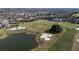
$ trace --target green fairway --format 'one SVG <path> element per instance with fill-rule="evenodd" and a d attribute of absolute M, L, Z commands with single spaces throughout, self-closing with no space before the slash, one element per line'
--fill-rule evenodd
<path fill-rule="evenodd" d="M 39 20 L 37 21 L 24 23 L 26 24 L 23 26 L 25 26 L 27 31 L 39 32 L 40 33 L 45 31 L 46 30 L 50 29 L 51 25 L 52 27 L 53 22 L 51 22 L 43 20 Z"/>
<path fill-rule="evenodd" d="M 56 22 L 44 20 L 37 20 L 39 21 L 27 22 L 23 24 L 19 23 L 21 24 L 18 25 L 26 27 L 26 31 L 31 31 L 40 33 L 45 31 L 46 30 L 50 29 L 53 24 L 59 24 L 61 27 L 66 28 L 72 27 L 76 25 L 74 24 L 72 24 L 68 22 Z"/>
<path fill-rule="evenodd" d="M 47 50 L 52 51 L 71 51 L 72 49 L 74 37 L 76 33 L 76 30 L 74 29 L 67 29 L 64 33 L 58 40 L 58 41 Z"/>

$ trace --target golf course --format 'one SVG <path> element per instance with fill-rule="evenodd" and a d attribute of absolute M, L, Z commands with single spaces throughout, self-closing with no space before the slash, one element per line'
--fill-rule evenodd
<path fill-rule="evenodd" d="M 75 29 L 77 24 L 73 24 L 68 22 L 57 22 L 42 20 L 37 20 L 39 21 L 27 22 L 23 23 L 19 23 L 19 26 L 23 26 L 26 27 L 25 32 L 28 33 L 36 33 L 37 37 L 38 44 L 39 44 L 36 48 L 32 49 L 34 51 L 46 51 L 44 50 L 48 51 L 46 50 L 51 51 L 71 51 L 74 44 L 72 43 L 74 43 L 74 39 L 76 35 L 77 32 L 79 32 Z M 39 41 L 38 39 L 42 33 L 43 33 L 47 30 L 50 29 L 53 24 L 57 24 L 61 26 L 63 29 L 63 31 L 62 32 L 58 34 L 53 34 L 52 32 L 52 36 L 53 36 L 50 41 L 47 42 L 41 39 Z M 1 33 L 3 34 L 1 36 L 5 34 L 7 35 L 8 32 L 9 34 L 8 30 L 11 28 L 8 29 L 4 30 L 6 29 L 0 30 L 0 34 Z M 44 43 L 40 45 L 40 41 L 41 42 L 42 42 Z M 4 32 L 5 30 L 5 33 Z"/>

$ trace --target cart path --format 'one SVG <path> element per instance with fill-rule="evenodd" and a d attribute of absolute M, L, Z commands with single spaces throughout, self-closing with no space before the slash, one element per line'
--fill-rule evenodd
<path fill-rule="evenodd" d="M 79 32 L 78 32 L 75 37 L 74 39 L 74 43 L 72 49 L 72 51 L 79 51 L 79 40 L 78 42 L 79 38 Z"/>

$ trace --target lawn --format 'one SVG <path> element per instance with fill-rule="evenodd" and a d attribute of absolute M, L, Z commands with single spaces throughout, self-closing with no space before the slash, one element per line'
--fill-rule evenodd
<path fill-rule="evenodd" d="M 53 22 L 51 22 L 43 20 L 37 20 L 39 21 L 27 22 L 23 25 L 26 26 L 26 30 L 29 31 L 38 32 L 39 33 L 43 32 L 48 29 L 52 26 Z"/>
<path fill-rule="evenodd" d="M 37 20 L 39 21 L 27 22 L 23 25 L 26 26 L 26 30 L 36 32 L 40 33 L 45 31 L 46 30 L 50 29 L 53 24 L 57 24 L 62 25 L 60 26 L 64 28 L 73 27 L 75 25 L 68 22 L 56 22 L 43 20 Z M 22 24 L 21 23 L 21 25 L 22 25 Z"/>
<path fill-rule="evenodd" d="M 58 40 L 55 44 L 48 48 L 50 49 L 47 50 L 52 51 L 71 51 L 72 49 L 74 39 L 75 33 L 76 35 L 76 30 L 74 29 L 67 29 L 64 33 Z"/>
<path fill-rule="evenodd" d="M 0 39 L 8 36 L 7 35 L 7 34 L 5 30 L 4 29 L 0 29 Z"/>
<path fill-rule="evenodd" d="M 79 17 L 79 13 L 75 13 L 77 14 L 73 14 L 73 16 Z"/>

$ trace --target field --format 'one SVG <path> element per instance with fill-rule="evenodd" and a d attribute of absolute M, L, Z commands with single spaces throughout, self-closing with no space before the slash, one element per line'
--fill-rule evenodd
<path fill-rule="evenodd" d="M 58 40 L 55 44 L 51 46 L 48 50 L 50 50 L 53 51 L 51 50 L 56 51 L 71 51 L 72 49 L 73 44 L 75 35 L 76 34 L 76 30 L 74 29 L 67 29 L 64 33 Z"/>
<path fill-rule="evenodd" d="M 37 20 L 39 21 L 27 22 L 23 24 L 21 23 L 18 25 L 25 26 L 26 27 L 26 31 L 38 32 L 39 33 L 43 32 L 48 29 L 50 29 L 51 25 L 52 27 L 53 22 L 51 22 L 43 20 Z"/>
<path fill-rule="evenodd" d="M 39 20 L 37 21 L 29 22 L 23 23 L 25 24 L 20 23 L 21 26 L 26 26 L 26 30 L 29 31 L 37 32 L 40 33 L 45 31 L 46 30 L 50 29 L 53 24 L 58 24 L 62 26 L 60 27 L 66 28 L 75 26 L 75 24 L 72 24 L 68 22 L 56 22 L 43 20 Z"/>
<path fill-rule="evenodd" d="M 73 14 L 73 16 L 79 17 L 79 13 L 75 13 L 77 14 Z"/>

